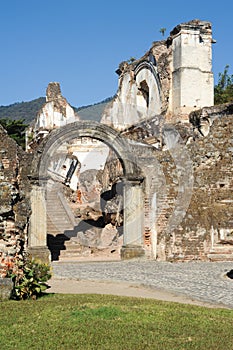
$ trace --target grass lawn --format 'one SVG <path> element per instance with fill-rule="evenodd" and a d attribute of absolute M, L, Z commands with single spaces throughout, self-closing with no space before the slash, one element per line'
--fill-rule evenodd
<path fill-rule="evenodd" d="M 31 350 L 35 349 L 50 350 L 60 349 L 75 350 L 81 349 L 116 350 L 138 350 L 142 349 L 149 350 L 179 350 L 183 349 L 212 350 L 228 350 L 233 349 L 233 310 L 219 309 L 212 309 L 196 306 L 145 299 L 102 295 L 55 295 L 49 294 L 36 301 L 9 301 L 0 303 L 0 350 Z"/>

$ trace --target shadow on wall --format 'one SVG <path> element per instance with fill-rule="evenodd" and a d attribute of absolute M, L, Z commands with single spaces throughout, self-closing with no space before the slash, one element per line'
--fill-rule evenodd
<path fill-rule="evenodd" d="M 98 239 L 102 230 L 105 226 L 105 222 L 103 217 L 101 217 L 97 220 L 84 220 L 80 221 L 78 225 L 73 228 L 75 229 L 65 231 L 64 234 L 59 234 L 55 236 L 48 234 L 47 237 L 47 246 L 50 251 L 51 255 L 51 261 L 58 261 L 62 250 L 67 250 L 65 243 L 66 241 L 70 241 L 73 237 L 74 239 L 78 238 L 77 242 L 84 248 L 93 248 L 93 247 L 97 248 L 96 244 L 90 241 L 90 236 L 94 238 L 94 242 L 96 237 L 98 241 Z M 118 232 L 118 237 L 121 237 L 123 234 L 123 226 L 119 226 L 121 227 L 116 227 Z"/>
<path fill-rule="evenodd" d="M 59 234 L 56 236 L 54 236 L 50 234 L 48 234 L 47 237 L 47 246 L 51 253 L 51 260 L 54 261 L 59 260 L 60 252 L 61 250 L 65 250 L 66 249 L 65 245 L 65 241 L 69 240 L 69 238 L 64 234 Z"/>
<path fill-rule="evenodd" d="M 101 237 L 101 233 L 107 224 L 111 223 L 116 228 L 118 232 L 117 236 L 120 237 L 123 233 L 123 220 L 119 220 L 118 216 L 123 217 L 122 203 L 123 193 L 123 183 L 119 183 L 112 186 L 111 190 L 105 192 L 101 194 L 101 203 L 102 215 L 96 220 L 92 219 L 88 219 L 82 220 L 71 230 L 66 230 L 63 234 L 59 234 L 55 236 L 48 234 L 47 237 L 47 245 L 51 253 L 51 257 L 52 261 L 58 261 L 62 250 L 67 250 L 65 242 L 73 239 L 83 247 L 89 248 L 93 247 L 97 247 L 97 243 Z"/>

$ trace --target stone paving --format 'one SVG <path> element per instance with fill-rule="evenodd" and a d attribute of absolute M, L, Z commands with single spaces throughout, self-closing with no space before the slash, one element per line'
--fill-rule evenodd
<path fill-rule="evenodd" d="M 156 289 L 163 290 L 188 297 L 200 301 L 223 305 L 233 309 L 233 280 L 227 277 L 226 273 L 233 269 L 233 262 L 191 262 L 177 263 L 150 261 L 118 261 L 114 262 L 52 262 L 54 278 L 64 278 L 84 280 L 99 281 L 125 282 Z"/>

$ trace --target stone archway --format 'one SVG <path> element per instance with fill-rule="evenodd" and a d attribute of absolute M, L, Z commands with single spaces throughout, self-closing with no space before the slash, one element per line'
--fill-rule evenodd
<path fill-rule="evenodd" d="M 93 121 L 81 121 L 68 124 L 58 129 L 52 131 L 42 143 L 39 148 L 34 158 L 33 166 L 38 171 L 33 175 L 31 197 L 32 211 L 30 223 L 28 248 L 32 255 L 43 260 L 49 260 L 49 251 L 46 242 L 47 231 L 46 218 L 45 186 L 49 178 L 48 169 L 50 161 L 58 147 L 67 142 L 76 138 L 87 137 L 96 139 L 104 143 L 114 150 L 122 164 L 124 177 L 124 216 L 123 245 L 121 251 L 121 257 L 125 259 L 142 256 L 144 255 L 143 241 L 144 221 L 144 201 L 142 185 L 143 181 L 137 162 L 136 158 L 131 150 L 129 143 L 117 131 L 110 127 Z"/>

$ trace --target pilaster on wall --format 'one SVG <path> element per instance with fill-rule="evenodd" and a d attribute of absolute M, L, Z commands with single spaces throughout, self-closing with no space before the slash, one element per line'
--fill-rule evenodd
<path fill-rule="evenodd" d="M 144 217 L 144 202 L 143 187 L 142 183 L 143 179 L 134 178 L 136 179 L 125 180 L 124 189 L 124 231 L 123 246 L 121 250 L 121 255 L 122 259 L 138 258 L 145 255 L 145 251 L 143 247 Z"/>
<path fill-rule="evenodd" d="M 214 83 L 212 69 L 212 35 L 211 24 L 207 22 L 196 20 L 178 25 L 171 33 L 172 41 L 173 62 L 172 67 L 172 100 L 170 108 L 175 116 L 178 116 L 185 121 L 191 111 L 207 106 L 213 106 L 214 100 Z"/>
<path fill-rule="evenodd" d="M 28 248 L 28 252 L 33 256 L 31 257 L 37 258 L 44 262 L 50 262 L 50 254 L 49 250 L 47 246 L 47 227 L 46 210 L 46 206 L 44 188 L 38 185 L 33 185 L 31 193 L 31 207 L 32 213 L 30 218 L 29 235 Z"/>

